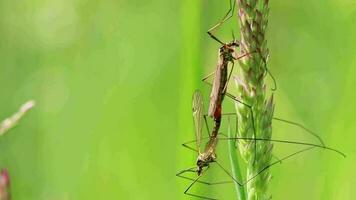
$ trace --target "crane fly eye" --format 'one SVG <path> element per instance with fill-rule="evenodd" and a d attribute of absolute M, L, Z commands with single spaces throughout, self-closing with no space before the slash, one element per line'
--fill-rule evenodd
<path fill-rule="evenodd" d="M 203 160 L 197 160 L 197 166 L 201 166 L 203 162 L 201 161 Z"/>

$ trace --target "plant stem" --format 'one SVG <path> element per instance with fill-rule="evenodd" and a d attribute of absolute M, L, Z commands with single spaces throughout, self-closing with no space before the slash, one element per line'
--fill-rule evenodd
<path fill-rule="evenodd" d="M 4 120 L 0 123 L 0 136 L 2 135 L 17 125 L 21 118 L 23 118 L 26 113 L 35 105 L 35 102 L 33 101 L 29 101 L 27 102 L 21 106 L 18 112 L 14 114 L 10 117 Z"/>
<path fill-rule="evenodd" d="M 238 156 L 237 153 L 234 140 L 228 140 L 229 152 L 231 168 L 232 168 L 232 176 L 233 176 L 235 180 L 237 180 L 241 182 L 243 180 L 242 177 L 239 164 L 237 157 Z M 244 187 L 242 187 L 235 182 L 234 183 L 237 194 L 238 200 L 246 200 L 246 193 Z M 230 138 L 235 137 L 235 136 L 231 134 L 231 128 L 229 125 L 228 130 L 228 137 Z"/>
<path fill-rule="evenodd" d="M 267 101 L 266 92 L 266 87 L 264 79 L 268 73 L 267 68 L 267 61 L 268 53 L 267 42 L 265 38 L 265 34 L 267 26 L 269 9 L 268 0 L 236 0 L 238 7 L 238 16 L 240 24 L 241 40 L 240 53 L 252 52 L 256 52 L 249 57 L 245 57 L 239 61 L 241 69 L 238 75 L 235 79 L 238 89 L 238 93 L 237 97 L 243 102 L 251 106 L 252 108 L 236 103 L 236 107 L 238 118 L 238 135 L 241 137 L 254 137 L 254 131 L 257 138 L 271 139 L 272 130 L 271 123 L 274 109 L 273 98 L 273 94 Z M 247 163 L 247 173 L 246 180 L 250 179 L 270 163 L 272 156 L 272 151 L 273 145 L 269 142 L 245 141 L 240 140 L 238 144 L 240 152 L 243 158 Z M 247 192 L 249 200 L 266 199 L 270 199 L 270 195 L 268 192 L 268 184 L 271 178 L 269 170 L 265 171 L 247 183 Z M 256 150 L 254 142 L 256 142 Z"/>

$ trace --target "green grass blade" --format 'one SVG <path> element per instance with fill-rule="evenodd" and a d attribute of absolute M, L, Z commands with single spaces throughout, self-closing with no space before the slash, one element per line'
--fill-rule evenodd
<path fill-rule="evenodd" d="M 242 182 L 242 177 L 241 173 L 237 156 L 237 151 L 235 147 L 235 141 L 233 140 L 228 140 L 229 154 L 231 167 L 232 171 L 232 175 L 234 178 L 234 179 L 239 181 Z M 239 186 L 235 181 L 234 183 L 238 199 L 239 200 L 246 200 L 246 195 L 244 187 Z M 228 130 L 228 137 L 230 138 L 234 137 L 231 133 L 231 128 L 229 125 Z"/>

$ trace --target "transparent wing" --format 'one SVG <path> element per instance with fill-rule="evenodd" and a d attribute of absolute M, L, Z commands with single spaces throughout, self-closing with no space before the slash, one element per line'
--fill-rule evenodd
<path fill-rule="evenodd" d="M 211 92 L 210 99 L 210 103 L 208 113 L 209 117 L 213 117 L 218 103 L 219 90 L 221 87 L 221 81 L 222 77 L 221 70 L 222 60 L 219 56 L 219 60 L 218 65 L 216 69 L 214 78 Z"/>
<path fill-rule="evenodd" d="M 201 152 L 200 150 L 202 131 L 203 113 L 204 108 L 203 101 L 203 97 L 201 91 L 197 90 L 196 90 L 193 95 L 192 105 L 193 119 L 195 127 L 196 141 L 196 143 L 197 149 L 199 153 Z"/>

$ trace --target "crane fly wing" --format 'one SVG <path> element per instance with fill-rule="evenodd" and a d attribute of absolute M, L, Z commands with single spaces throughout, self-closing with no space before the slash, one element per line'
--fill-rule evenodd
<path fill-rule="evenodd" d="M 202 133 L 202 129 L 203 113 L 204 108 L 203 97 L 201 91 L 197 90 L 196 90 L 193 95 L 192 105 L 193 119 L 195 127 L 196 141 L 197 148 L 199 153 L 200 153 L 200 149 Z"/>
<path fill-rule="evenodd" d="M 222 76 L 221 69 L 223 64 L 223 59 L 219 54 L 218 60 L 218 64 L 217 64 L 214 78 L 211 92 L 210 97 L 210 102 L 208 112 L 209 117 L 213 117 L 216 109 L 217 107 L 219 96 L 219 91 L 221 87 L 221 82 Z"/>

